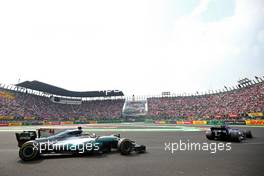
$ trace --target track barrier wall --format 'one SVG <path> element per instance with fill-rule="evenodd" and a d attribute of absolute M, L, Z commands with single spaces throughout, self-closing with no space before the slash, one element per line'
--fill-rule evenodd
<path fill-rule="evenodd" d="M 201 120 L 185 121 L 165 120 L 161 120 L 151 121 L 149 120 L 145 123 L 153 123 L 161 125 L 166 124 L 188 125 L 214 125 L 212 126 L 218 125 L 216 126 L 223 125 L 246 125 L 251 126 L 249 125 L 258 126 L 264 126 L 264 120 Z M 102 120 L 94 121 L 96 120 L 88 121 L 39 121 L 27 121 L 19 122 L 21 121 L 7 122 L 0 122 L 0 127 L 9 126 L 22 126 L 41 125 L 63 125 L 82 124 L 89 124 L 108 123 L 120 123 L 125 121 L 114 119 L 116 120 Z"/>
<path fill-rule="evenodd" d="M 199 125 L 211 125 L 215 126 L 224 125 L 249 125 L 260 126 L 264 125 L 264 120 L 213 120 L 191 121 L 169 121 L 161 120 L 157 120 L 153 123 L 158 124 L 173 124 L 184 125 L 188 124 Z"/>

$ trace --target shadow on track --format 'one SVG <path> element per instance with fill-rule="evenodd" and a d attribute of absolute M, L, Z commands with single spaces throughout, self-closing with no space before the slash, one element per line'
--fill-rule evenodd
<path fill-rule="evenodd" d="M 92 158 L 96 159 L 97 158 L 105 158 L 112 155 L 121 155 L 119 151 L 110 151 L 112 152 L 100 153 L 82 154 L 48 154 L 40 156 L 38 159 L 32 161 L 28 161 L 18 160 L 17 162 L 20 164 L 36 164 L 40 163 L 44 160 L 55 159 L 75 158 Z M 145 153 L 132 153 L 128 155 L 123 155 L 123 157 L 135 157 L 142 154 L 147 154 L 147 152 L 143 152 Z"/>

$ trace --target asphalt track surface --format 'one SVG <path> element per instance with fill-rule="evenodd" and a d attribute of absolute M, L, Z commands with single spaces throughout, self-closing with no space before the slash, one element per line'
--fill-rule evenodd
<path fill-rule="evenodd" d="M 216 141 L 209 141 L 205 138 L 204 131 L 122 131 L 118 133 L 125 137 L 136 140 L 136 143 L 147 145 L 147 152 L 143 154 L 133 154 L 129 156 L 123 156 L 116 152 L 99 155 L 92 155 L 79 157 L 65 156 L 48 156 L 36 161 L 28 162 L 22 162 L 18 156 L 18 150 L 16 140 L 13 132 L 4 131 L 0 132 L 0 176 L 50 176 L 54 175 L 59 176 L 145 176 L 170 176 L 174 175 L 207 176 L 211 175 L 218 176 L 228 175 L 237 176 L 263 175 L 264 171 L 264 128 L 245 128 L 251 130 L 255 138 L 246 141 L 241 143 L 231 143 L 231 151 L 218 151 L 214 154 L 209 151 L 174 151 L 174 154 L 169 150 L 165 151 L 165 143 L 179 143 L 180 140 L 203 144 L 204 143 L 213 143 Z M 99 131 L 97 135 L 110 134 L 114 133 L 109 131 Z"/>

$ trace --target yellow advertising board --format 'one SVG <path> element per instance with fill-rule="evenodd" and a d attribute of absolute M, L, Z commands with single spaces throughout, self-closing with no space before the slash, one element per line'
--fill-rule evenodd
<path fill-rule="evenodd" d="M 193 124 L 198 125 L 206 125 L 207 123 L 207 121 L 193 121 Z"/>
<path fill-rule="evenodd" d="M 22 122 L 11 122 L 7 124 L 9 125 L 7 126 L 22 126 Z"/>

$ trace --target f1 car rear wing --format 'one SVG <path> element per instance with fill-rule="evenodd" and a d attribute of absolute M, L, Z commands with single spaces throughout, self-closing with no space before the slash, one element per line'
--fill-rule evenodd
<path fill-rule="evenodd" d="M 40 128 L 35 131 L 24 131 L 21 133 L 15 133 L 18 144 L 18 147 L 20 147 L 26 142 L 31 140 L 35 140 L 37 138 L 48 137 L 58 133 L 59 132 L 63 131 L 66 129 L 54 128 Z M 81 130 L 81 127 L 78 127 L 79 130 Z"/>
<path fill-rule="evenodd" d="M 20 133 L 15 133 L 18 144 L 18 147 L 20 147 L 26 142 L 31 140 L 35 140 L 37 138 L 43 137 L 47 137 L 53 135 L 58 132 L 63 130 L 55 129 L 41 128 L 34 131 L 24 131 Z"/>
<path fill-rule="evenodd" d="M 37 138 L 37 134 L 36 131 L 24 131 L 21 133 L 15 133 L 18 144 L 18 147 L 20 147 L 26 142 L 31 140 L 35 140 Z"/>

